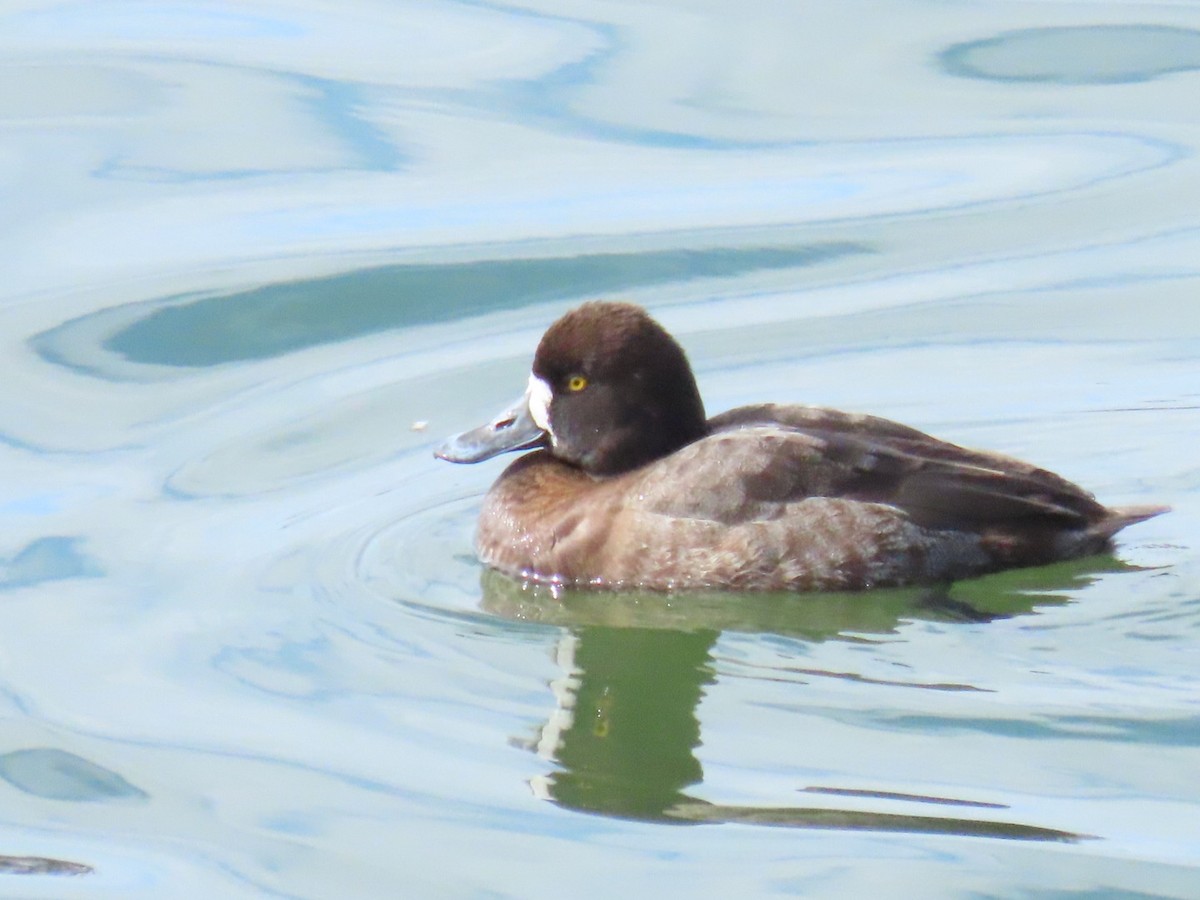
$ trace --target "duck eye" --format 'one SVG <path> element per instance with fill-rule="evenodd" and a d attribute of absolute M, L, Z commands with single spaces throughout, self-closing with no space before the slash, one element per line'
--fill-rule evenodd
<path fill-rule="evenodd" d="M 570 377 L 567 382 L 567 387 L 570 392 L 578 392 L 583 390 L 588 386 L 588 381 L 586 377 L 582 375 L 577 374 Z"/>

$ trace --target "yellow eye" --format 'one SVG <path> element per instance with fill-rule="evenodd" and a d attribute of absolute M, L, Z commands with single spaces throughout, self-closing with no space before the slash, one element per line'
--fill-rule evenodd
<path fill-rule="evenodd" d="M 584 390 L 588 384 L 587 378 L 579 374 L 570 377 L 567 383 L 568 390 L 572 392 L 578 392 Z"/>

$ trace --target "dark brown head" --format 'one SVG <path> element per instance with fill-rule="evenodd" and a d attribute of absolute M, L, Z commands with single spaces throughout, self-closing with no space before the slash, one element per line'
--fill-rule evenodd
<path fill-rule="evenodd" d="M 527 392 L 521 403 L 484 427 L 455 438 L 439 449 L 438 456 L 455 462 L 474 462 L 506 450 L 548 445 L 552 454 L 593 474 L 613 476 L 667 455 L 705 435 L 707 428 L 703 405 L 688 360 L 677 342 L 641 308 L 627 303 L 593 302 L 580 306 L 554 323 L 539 342 Z"/>

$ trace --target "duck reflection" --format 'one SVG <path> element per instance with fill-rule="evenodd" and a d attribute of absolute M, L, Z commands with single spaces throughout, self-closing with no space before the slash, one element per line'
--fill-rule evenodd
<path fill-rule="evenodd" d="M 699 723 L 695 711 L 706 684 L 713 680 L 709 653 L 719 633 L 711 630 L 679 631 L 650 628 L 621 628 L 582 626 L 562 638 L 559 659 L 567 674 L 554 685 L 560 706 L 542 732 L 537 750 L 562 768 L 533 784 L 538 794 L 573 809 L 621 817 L 660 821 L 678 821 L 668 811 L 688 799 L 682 790 L 702 780 L 702 768 L 693 751 L 700 743 Z"/>
<path fill-rule="evenodd" d="M 715 805 L 687 795 L 686 789 L 703 781 L 703 769 L 694 752 L 701 740 L 697 705 L 714 676 L 712 649 L 722 631 L 765 632 L 809 640 L 869 640 L 869 634 L 890 634 L 907 620 L 982 622 L 1032 613 L 1036 608 L 1064 604 L 1090 575 L 1125 568 L 1110 558 L 1092 558 L 1039 569 L 1013 571 L 944 588 L 878 591 L 869 594 L 694 594 L 563 592 L 521 584 L 491 570 L 482 577 L 484 610 L 506 618 L 549 623 L 565 627 L 557 658 L 563 674 L 552 683 L 558 706 L 530 746 L 557 767 L 532 783 L 537 795 L 581 812 L 664 823 L 753 822 L 765 825 L 940 833 L 1038 840 L 1075 840 L 1084 836 L 1015 823 L 945 816 L 946 807 L 996 807 L 961 800 L 822 788 L 809 790 L 827 797 L 848 794 L 937 805 L 943 815 L 930 816 L 815 808 L 752 808 Z M 811 674 L 866 680 L 852 673 L 815 672 Z M 936 685 L 940 689 L 973 690 L 971 685 Z"/>

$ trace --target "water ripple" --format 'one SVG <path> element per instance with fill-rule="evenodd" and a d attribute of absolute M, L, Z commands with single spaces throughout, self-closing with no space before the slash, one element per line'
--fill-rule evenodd
<path fill-rule="evenodd" d="M 1185 4 L 1140 11 L 1109 4 L 1077 26 L 1049 7 L 1002 15 L 979 4 L 877 4 L 868 29 L 849 5 L 609 5 L 576 12 L 468 3 L 34 2 L 0 12 L 1 219 L 0 391 L 0 697 L 9 741 L 0 760 L 7 815 L 0 872 L 86 872 L 79 888 L 108 896 L 317 896 L 466 895 L 633 894 L 664 872 L 681 895 L 868 895 L 882 883 L 962 895 L 1104 890 L 1192 896 L 1197 838 L 1196 539 L 1200 529 L 1196 443 L 1199 154 L 1190 116 L 1197 23 Z M 429 455 L 439 438 L 481 421 L 521 389 L 541 330 L 581 298 L 612 294 L 649 306 L 689 350 L 711 411 L 754 401 L 808 402 L 888 415 L 969 445 L 994 447 L 1061 471 L 1110 503 L 1171 503 L 1177 511 L 1122 534 L 1115 558 L 997 576 L 937 591 L 803 597 L 554 595 L 484 572 L 470 549 L 481 497 L 502 466 L 448 467 Z M 23 878 L 25 893 L 71 892 L 69 879 Z M 535 856 L 550 877 L 529 880 Z"/>
<path fill-rule="evenodd" d="M 1072 85 L 1137 83 L 1175 73 L 1200 69 L 1200 31 L 1176 27 L 1142 24 L 1120 24 L 1034 28 L 1009 32 L 987 39 L 956 45 L 945 50 L 939 59 L 951 75 L 1007 82 L 1030 82 Z"/>

